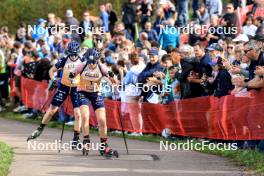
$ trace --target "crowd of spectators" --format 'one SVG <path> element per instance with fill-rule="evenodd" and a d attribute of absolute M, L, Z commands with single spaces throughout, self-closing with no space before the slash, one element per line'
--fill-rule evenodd
<path fill-rule="evenodd" d="M 211 95 L 220 97 L 231 94 L 241 94 L 251 89 L 259 89 L 264 87 L 264 56 L 263 52 L 264 44 L 264 30 L 263 17 L 255 15 L 256 9 L 264 7 L 260 1 L 238 1 L 234 0 L 229 3 L 225 4 L 220 0 L 191 1 L 187 0 L 174 1 L 166 0 L 161 0 L 156 3 L 150 0 L 130 0 L 123 4 L 122 16 L 118 16 L 110 3 L 99 5 L 100 17 L 91 16 L 88 10 L 83 12 L 83 19 L 74 18 L 74 12 L 70 9 L 66 10 L 65 17 L 61 18 L 52 13 L 48 13 L 47 20 L 40 18 L 36 21 L 35 28 L 29 28 L 27 24 L 21 23 L 14 36 L 10 34 L 7 27 L 1 27 L 0 36 L 0 111 L 4 110 L 11 100 L 17 104 L 13 112 L 27 112 L 26 118 L 36 118 L 36 111 L 25 107 L 21 100 L 21 77 L 42 81 L 49 81 L 48 71 L 57 60 L 65 55 L 65 49 L 71 40 L 79 41 L 83 49 L 92 48 L 94 36 L 101 35 L 104 43 L 102 62 L 114 73 L 115 85 L 121 85 L 124 91 L 114 90 L 108 91 L 105 86 L 110 83 L 102 81 L 102 91 L 105 98 L 124 102 L 135 103 L 135 107 L 131 107 L 127 110 L 131 116 L 140 116 L 140 102 L 169 104 L 180 99 L 192 98 Z M 246 18 L 240 31 L 237 30 L 238 18 L 234 10 L 253 4 L 253 9 L 246 14 Z M 213 30 L 202 31 L 185 34 L 179 28 L 189 26 L 196 29 L 206 26 Z M 155 88 L 143 92 L 142 87 L 137 87 L 138 83 L 143 86 Z M 188 36 L 189 40 L 184 42 L 182 40 L 183 35 Z M 10 91 L 10 80 L 14 80 L 14 85 Z M 142 122 L 136 120 L 135 125 L 142 126 Z"/>

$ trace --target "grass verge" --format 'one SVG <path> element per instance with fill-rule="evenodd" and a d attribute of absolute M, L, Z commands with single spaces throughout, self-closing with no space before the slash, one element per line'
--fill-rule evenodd
<path fill-rule="evenodd" d="M 205 147 L 204 150 L 198 152 L 216 155 L 228 158 L 235 162 L 238 166 L 244 167 L 247 171 L 251 171 L 258 174 L 264 175 L 264 153 L 261 153 L 255 150 L 220 150 L 214 149 L 216 150 L 210 150 L 209 147 Z M 26 119 L 21 116 L 23 115 L 12 113 L 14 112 L 2 112 L 1 114 L 0 112 L 0 117 L 12 120 L 15 120 L 23 122 L 30 123 L 39 124 L 40 120 L 36 120 Z M 127 138 L 132 139 L 150 142 L 154 142 L 158 143 L 161 141 L 168 141 L 157 135 L 146 135 L 138 137 L 134 137 L 128 136 L 126 135 Z M 53 121 L 51 121 L 48 125 L 48 127 L 53 128 L 60 128 L 62 127 L 61 123 Z M 174 143 L 183 143 L 187 141 L 185 140 L 172 140 L 174 141 L 169 141 L 168 140 L 169 144 Z M 95 134 L 99 133 L 97 129 L 95 129 L 91 128 L 90 133 Z M 121 137 L 122 137 L 122 134 L 119 134 L 109 133 L 110 136 Z M 73 130 L 73 126 L 69 126 L 65 125 L 65 130 Z M 193 143 L 201 143 L 201 141 L 194 140 Z"/>
<path fill-rule="evenodd" d="M 13 155 L 13 150 L 8 146 L 4 143 L 2 142 L 0 142 L 0 176 L 6 176 L 8 174 L 10 165 L 11 165 L 13 157 L 14 153 Z"/>
<path fill-rule="evenodd" d="M 224 157 L 229 158 L 236 162 L 237 164 L 238 165 L 244 167 L 247 171 L 251 171 L 255 173 L 260 175 L 264 175 L 264 153 L 261 153 L 256 150 L 234 150 L 236 151 L 228 150 L 221 151 L 217 150 L 211 150 L 205 149 L 207 150 L 201 151 L 210 154 L 212 154 Z"/>

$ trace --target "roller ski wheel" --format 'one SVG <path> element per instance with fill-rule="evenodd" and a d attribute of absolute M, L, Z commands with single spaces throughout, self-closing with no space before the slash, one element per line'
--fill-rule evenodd
<path fill-rule="evenodd" d="M 99 150 L 101 156 L 103 156 L 108 159 L 115 157 L 115 158 L 119 158 L 119 154 L 118 151 L 114 150 L 109 147 L 107 147 L 103 150 Z"/>
<path fill-rule="evenodd" d="M 113 154 L 116 158 L 119 158 L 119 154 L 117 150 L 115 150 L 114 149 Z"/>
<path fill-rule="evenodd" d="M 28 141 L 35 139 L 41 135 L 43 131 L 43 128 L 39 127 L 27 138 L 27 142 Z"/>
<path fill-rule="evenodd" d="M 80 147 L 77 146 L 80 145 L 80 141 L 79 136 L 75 136 L 73 139 L 71 147 L 72 147 L 72 150 L 76 150 Z"/>
<path fill-rule="evenodd" d="M 87 156 L 89 154 L 90 148 L 90 140 L 86 139 L 84 139 L 83 142 L 83 148 L 82 152 L 83 156 Z"/>
<path fill-rule="evenodd" d="M 89 154 L 89 150 L 88 150 L 84 148 L 83 148 L 82 152 L 83 156 L 88 156 Z"/>

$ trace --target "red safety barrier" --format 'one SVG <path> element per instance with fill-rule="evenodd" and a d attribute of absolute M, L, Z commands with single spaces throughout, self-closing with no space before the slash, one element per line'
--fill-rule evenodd
<path fill-rule="evenodd" d="M 23 104 L 25 104 L 28 108 L 32 108 L 40 110 L 44 112 L 46 111 L 49 106 L 51 102 L 51 97 L 54 93 L 56 91 L 48 91 L 48 83 L 44 82 L 40 82 L 22 77 L 21 78 L 21 91 Z"/>
<path fill-rule="evenodd" d="M 105 100 L 105 104 L 108 128 L 112 129 L 121 130 L 119 118 L 121 116 L 123 124 L 125 130 L 130 132 L 159 133 L 165 128 L 169 128 L 173 134 L 183 136 L 218 139 L 233 140 L 251 140 L 264 139 L 264 100 L 264 91 L 252 91 L 243 96 L 238 97 L 231 95 L 220 98 L 212 97 L 202 97 L 191 99 L 186 99 L 175 102 L 168 105 L 164 105 L 144 103 L 140 106 L 138 104 L 122 103 L 118 101 Z M 47 83 L 40 82 L 24 78 L 22 78 L 22 95 L 23 103 L 29 107 L 37 109 L 41 109 L 52 94 L 47 91 Z M 73 114 L 72 106 L 69 98 L 65 102 L 64 106 L 66 113 Z M 96 126 L 96 119 L 91 107 L 91 124 Z M 121 112 L 121 106 L 125 106 Z M 47 103 L 47 108 L 49 103 Z"/>
<path fill-rule="evenodd" d="M 189 34 L 181 34 L 180 37 L 180 43 L 181 45 L 187 43 L 189 43 Z"/>
<path fill-rule="evenodd" d="M 11 74 L 10 81 L 10 96 L 14 96 L 12 97 L 16 96 L 15 87 L 15 81 L 13 76 Z"/>
<path fill-rule="evenodd" d="M 263 17 L 264 11 L 264 7 L 258 7 L 255 12 L 254 14 L 254 18 L 259 17 L 259 16 Z"/>

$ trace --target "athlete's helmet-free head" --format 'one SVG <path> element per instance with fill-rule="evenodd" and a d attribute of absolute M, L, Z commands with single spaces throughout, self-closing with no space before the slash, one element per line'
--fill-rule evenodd
<path fill-rule="evenodd" d="M 76 54 L 80 52 L 80 44 L 78 42 L 74 41 L 73 41 L 69 43 L 67 47 L 67 52 L 70 54 Z"/>
<path fill-rule="evenodd" d="M 84 56 L 84 60 L 87 60 L 87 63 L 90 64 L 96 64 L 100 58 L 101 56 L 101 55 L 100 51 L 95 48 L 91 49 L 88 49 L 84 55 L 83 58 Z"/>

